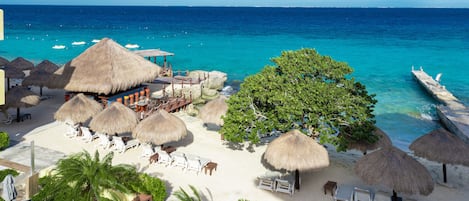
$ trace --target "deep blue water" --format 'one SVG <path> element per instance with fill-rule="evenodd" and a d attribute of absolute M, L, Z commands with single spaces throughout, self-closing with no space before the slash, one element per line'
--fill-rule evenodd
<path fill-rule="evenodd" d="M 411 66 L 422 66 L 431 75 L 443 73 L 442 84 L 464 102 L 469 103 L 469 51 L 469 9 L 397 9 L 361 8 L 253 8 L 231 7 L 139 7 L 65 6 L 0 6 L 5 12 L 5 40 L 0 42 L 0 56 L 10 59 L 21 56 L 38 63 L 45 58 L 60 64 L 70 60 L 92 45 L 92 40 L 108 37 L 122 44 L 139 44 L 139 49 L 158 48 L 176 53 L 169 60 L 175 69 L 187 70 L 198 69 L 223 71 L 228 73 L 230 81 L 241 80 L 246 76 L 257 72 L 266 65 L 270 64 L 269 58 L 278 56 L 282 50 L 292 50 L 305 47 L 314 48 L 323 54 L 348 63 L 356 70 L 353 74 L 356 79 L 365 84 L 370 92 L 376 94 L 379 102 L 375 112 L 378 126 L 390 135 L 395 144 L 404 149 L 416 138 L 438 127 L 438 123 L 431 120 L 434 113 L 434 101 L 428 97 L 412 78 L 410 74 Z M 78 46 L 70 45 L 75 41 L 85 41 L 86 45 Z M 55 45 L 63 45 L 67 47 L 61 50 L 51 49 Z"/>

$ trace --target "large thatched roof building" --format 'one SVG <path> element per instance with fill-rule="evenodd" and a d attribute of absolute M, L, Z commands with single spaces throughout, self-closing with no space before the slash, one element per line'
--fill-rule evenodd
<path fill-rule="evenodd" d="M 145 82 L 151 81 L 155 79 L 160 71 L 160 67 L 138 55 L 131 52 L 109 38 L 105 38 L 89 48 L 54 73 L 50 80 L 51 84 L 50 87 L 57 88 L 62 88 L 68 91 L 101 94 L 107 95 L 127 90 L 140 85 Z"/>

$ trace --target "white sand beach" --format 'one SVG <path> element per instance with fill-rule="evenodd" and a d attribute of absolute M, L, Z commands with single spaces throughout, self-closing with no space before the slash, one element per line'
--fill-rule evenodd
<path fill-rule="evenodd" d="M 301 189 L 292 195 L 264 190 L 257 188 L 258 182 L 257 177 L 265 174 L 269 170 L 260 162 L 267 145 L 247 146 L 241 149 L 230 148 L 229 143 L 222 141 L 217 131 L 210 131 L 203 127 L 201 120 L 188 115 L 183 112 L 174 113 L 185 122 L 189 133 L 187 137 L 181 141 L 167 144 L 177 147 L 177 151 L 210 159 L 218 164 L 217 170 L 213 172 L 211 176 L 201 173 L 197 174 L 193 171 L 184 171 L 178 167 L 167 167 L 163 165 L 154 163 L 150 165 L 148 159 L 140 157 L 142 151 L 141 147 L 129 149 L 124 153 L 115 153 L 114 164 L 125 163 L 135 165 L 138 170 L 157 177 L 165 181 L 170 201 L 177 200 L 170 194 L 182 187 L 189 191 L 189 185 L 193 185 L 203 193 L 208 200 L 221 201 L 236 201 L 241 198 L 253 201 L 278 201 L 282 200 L 301 201 L 329 201 L 334 200 L 330 193 L 324 195 L 323 186 L 327 181 L 335 181 L 340 185 L 347 185 L 368 188 L 374 191 L 383 191 L 390 195 L 393 190 L 378 186 L 367 186 L 353 171 L 354 162 L 363 155 L 356 151 L 341 152 L 337 153 L 334 147 L 328 146 L 330 161 L 330 166 L 321 170 L 306 172 L 301 172 Z M 18 145 L 34 141 L 36 146 L 64 153 L 66 155 L 86 150 L 93 153 L 97 148 L 98 140 L 86 143 L 77 138 L 70 138 L 65 136 L 66 129 L 65 125 L 53 119 L 53 113 L 64 103 L 64 92 L 60 90 L 52 90 L 44 89 L 43 94 L 50 97 L 35 107 L 21 109 L 22 113 L 31 113 L 33 119 L 28 119 L 22 122 L 13 122 L 9 125 L 0 124 L 2 130 L 9 133 L 12 140 L 19 141 Z M 448 185 L 441 185 L 442 179 L 441 164 L 432 162 L 422 159 L 417 159 L 429 169 L 435 182 L 435 188 L 429 196 L 397 194 L 407 200 L 432 201 L 463 201 L 469 198 L 469 167 L 448 165 Z M 110 151 L 99 148 L 99 152 L 103 155 Z M 9 114 L 16 114 L 16 109 L 9 109 Z M 39 91 L 34 86 L 32 90 Z M 15 161 L 14 157 L 8 159 Z"/>

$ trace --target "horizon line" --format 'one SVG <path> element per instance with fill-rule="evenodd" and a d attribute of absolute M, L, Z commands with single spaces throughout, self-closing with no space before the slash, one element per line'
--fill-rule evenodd
<path fill-rule="evenodd" d="M 116 5 L 96 4 L 97 5 L 89 4 L 85 4 L 81 5 L 77 4 L 13 4 L 8 3 L 4 4 L 0 4 L 0 6 L 58 6 L 94 6 L 123 7 L 212 7 L 216 8 L 217 7 L 221 8 L 225 7 L 230 8 L 230 7 L 237 8 L 365 8 L 388 9 L 397 9 L 395 8 L 404 9 L 469 9 L 469 7 L 401 7 L 387 6 L 389 7 L 383 6 L 384 7 L 376 6 L 372 6 L 368 7 L 364 6 L 351 6 L 347 7 L 329 6 L 258 6 L 252 5 L 254 6 L 250 6 L 242 5 L 244 6 L 228 5 L 143 5 L 145 4 L 140 5 L 120 4 Z"/>

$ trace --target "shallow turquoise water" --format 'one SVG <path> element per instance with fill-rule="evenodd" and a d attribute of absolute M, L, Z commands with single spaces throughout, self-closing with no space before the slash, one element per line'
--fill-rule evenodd
<path fill-rule="evenodd" d="M 443 72 L 441 83 L 465 103 L 469 103 L 469 80 L 465 78 L 469 73 L 469 20 L 469 9 L 344 9 L 226 8 L 152 7 L 60 7 L 38 6 L 1 6 L 5 11 L 5 40 L 0 42 L 0 55 L 9 59 L 22 56 L 37 64 L 45 58 L 62 65 L 78 55 L 92 44 L 91 40 L 109 37 L 122 44 L 138 44 L 140 49 L 159 48 L 176 53 L 169 60 L 175 69 L 186 70 L 200 69 L 207 70 L 219 70 L 228 73 L 230 81 L 241 80 L 246 76 L 257 72 L 264 66 L 270 64 L 270 58 L 278 56 L 282 50 L 292 50 L 306 47 L 314 48 L 323 54 L 348 63 L 355 69 L 353 76 L 366 85 L 369 91 L 377 95 L 378 102 L 375 112 L 378 126 L 390 135 L 395 144 L 404 149 L 416 138 L 440 126 L 434 119 L 434 102 L 411 77 L 410 71 L 413 64 L 417 69 L 420 65 L 432 76 Z M 86 45 L 78 46 L 70 45 L 75 41 L 85 41 Z M 60 50 L 52 49 L 53 45 L 66 45 L 65 49 Z"/>

